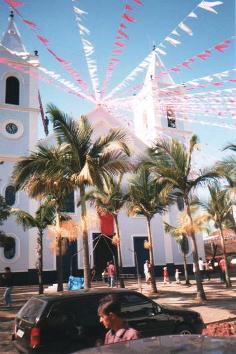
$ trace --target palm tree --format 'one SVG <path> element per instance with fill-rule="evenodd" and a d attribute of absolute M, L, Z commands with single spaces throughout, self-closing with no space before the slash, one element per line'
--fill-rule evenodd
<path fill-rule="evenodd" d="M 188 148 L 183 144 L 175 139 L 170 140 L 162 140 L 149 149 L 150 160 L 148 164 L 151 169 L 155 174 L 156 180 L 171 183 L 173 187 L 173 194 L 177 197 L 183 198 L 187 214 L 192 225 L 192 229 L 190 235 L 192 242 L 193 261 L 195 265 L 196 272 L 197 294 L 197 298 L 201 301 L 206 300 L 206 296 L 203 287 L 200 274 L 198 262 L 198 252 L 194 228 L 190 206 L 190 198 L 193 192 L 198 186 L 202 186 L 218 176 L 217 172 L 209 171 L 204 172 L 200 171 L 196 177 L 192 168 L 192 155 L 198 141 L 197 137 L 194 134 L 190 140 Z"/>
<path fill-rule="evenodd" d="M 186 285 L 188 285 L 190 284 L 188 271 L 187 266 L 187 255 L 189 252 L 189 245 L 188 238 L 186 234 L 182 232 L 180 234 L 178 228 L 170 225 L 166 223 L 164 223 L 164 226 L 165 232 L 169 233 L 172 237 L 174 237 L 176 241 L 179 245 L 183 256 L 184 263 L 184 267 L 185 281 Z"/>
<path fill-rule="evenodd" d="M 34 216 L 22 210 L 18 209 L 11 209 L 11 214 L 15 215 L 17 223 L 22 225 L 24 230 L 32 228 L 37 228 L 38 232 L 37 243 L 37 257 L 38 255 L 37 264 L 38 274 L 39 290 L 39 294 L 42 294 L 44 292 L 43 279 L 43 238 L 44 232 L 48 225 L 52 224 L 55 218 L 55 209 L 49 199 L 39 206 Z"/>
<path fill-rule="evenodd" d="M 228 187 L 230 194 L 234 197 L 235 197 L 236 191 L 236 156 L 234 155 L 230 155 L 226 157 L 223 160 L 216 163 L 216 169 L 222 176 L 226 178 L 226 179 L 228 183 L 227 189 Z M 222 150 L 230 150 L 234 152 L 236 152 L 236 144 L 229 144 Z"/>
<path fill-rule="evenodd" d="M 233 205 L 228 193 L 227 189 L 221 189 L 218 183 L 214 185 L 209 187 L 210 198 L 207 202 L 199 201 L 198 200 L 198 204 L 206 211 L 206 215 L 209 220 L 214 220 L 215 226 L 219 231 L 221 242 L 223 257 L 225 261 L 225 265 L 226 287 L 231 287 L 231 284 L 227 260 L 225 243 L 223 230 L 226 228 L 231 229 L 235 231 L 236 227 L 234 218 L 233 214 L 232 205 Z"/>
<path fill-rule="evenodd" d="M 168 204 L 170 203 L 169 194 L 169 189 L 167 184 L 161 182 L 155 183 L 153 177 L 148 169 L 144 168 L 140 168 L 138 171 L 130 181 L 129 189 L 128 204 L 128 211 L 129 215 L 141 215 L 145 216 L 147 223 L 149 253 L 149 255 L 151 266 L 151 285 L 153 293 L 157 293 L 157 289 L 154 274 L 154 266 L 153 243 L 151 227 L 151 221 L 155 214 L 159 213 L 160 214 L 164 213 Z"/>
<path fill-rule="evenodd" d="M 104 175 L 115 174 L 119 172 L 123 173 L 130 170 L 131 165 L 128 160 L 129 150 L 126 144 L 127 139 L 125 133 L 120 130 L 111 129 L 107 135 L 99 137 L 94 141 L 92 137 L 94 131 L 87 118 L 83 115 L 79 121 L 75 121 L 52 104 L 47 105 L 47 111 L 53 123 L 55 133 L 58 143 L 63 143 L 67 149 L 67 164 L 64 171 L 65 175 L 74 183 L 74 188 L 79 188 L 81 204 L 81 217 L 83 225 L 83 260 L 85 287 L 86 289 L 91 286 L 90 279 L 89 248 L 88 242 L 87 211 L 85 198 L 86 186 L 91 185 L 102 186 Z"/>
<path fill-rule="evenodd" d="M 104 212 L 110 214 L 112 214 L 115 222 L 116 228 L 117 240 L 118 262 L 118 275 L 121 289 L 125 287 L 123 277 L 122 279 L 119 275 L 123 273 L 122 257 L 121 253 L 120 240 L 121 240 L 119 228 L 118 217 L 120 211 L 126 202 L 127 200 L 127 195 L 122 189 L 122 179 L 123 175 L 121 173 L 116 179 L 111 176 L 104 176 L 103 182 L 103 186 L 100 188 L 98 187 L 90 192 L 88 195 L 89 200 L 93 201 L 98 211 Z"/>
<path fill-rule="evenodd" d="M 63 291 L 62 248 L 62 239 L 60 231 L 61 213 L 64 201 L 67 196 L 73 189 L 72 184 L 68 178 L 63 176 L 66 168 L 68 158 L 67 147 L 63 144 L 51 147 L 41 144 L 37 144 L 36 151 L 18 161 L 13 169 L 12 178 L 13 182 L 16 187 L 16 190 L 25 190 L 30 197 L 42 200 L 50 196 L 53 201 L 55 206 L 56 228 L 58 231 L 57 239 L 58 257 L 57 272 L 58 270 L 58 291 Z"/>

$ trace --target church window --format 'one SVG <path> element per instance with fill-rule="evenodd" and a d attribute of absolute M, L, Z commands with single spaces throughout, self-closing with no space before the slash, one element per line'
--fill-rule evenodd
<path fill-rule="evenodd" d="M 16 197 L 16 194 L 15 187 L 11 185 L 10 185 L 6 188 L 5 193 L 5 198 L 7 205 L 11 206 L 14 205 Z"/>
<path fill-rule="evenodd" d="M 20 85 L 19 80 L 15 77 L 11 76 L 7 78 L 6 83 L 6 90 L 5 103 L 10 104 L 19 105 L 19 101 Z"/>
<path fill-rule="evenodd" d="M 10 259 L 14 258 L 14 257 L 16 253 L 16 243 L 14 238 L 10 236 L 6 237 L 5 236 L 4 243 L 4 256 L 6 259 Z"/>
<path fill-rule="evenodd" d="M 168 127 L 172 128 L 176 128 L 176 119 L 174 110 L 171 108 L 167 108 L 167 115 Z"/>
<path fill-rule="evenodd" d="M 9 123 L 6 125 L 6 129 L 7 133 L 12 134 L 16 134 L 18 130 L 18 128 L 16 124 L 14 123 Z"/>
<path fill-rule="evenodd" d="M 75 207 L 74 202 L 75 204 L 74 197 L 74 192 L 72 192 L 64 199 L 63 203 L 62 212 L 73 213 L 75 212 Z"/>

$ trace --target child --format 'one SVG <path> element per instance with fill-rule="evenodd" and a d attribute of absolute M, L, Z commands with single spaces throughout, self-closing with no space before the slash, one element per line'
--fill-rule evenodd
<path fill-rule="evenodd" d="M 167 267 L 164 267 L 163 270 L 163 280 L 164 284 L 170 283 L 168 272 Z"/>
<path fill-rule="evenodd" d="M 179 274 L 181 274 L 181 272 L 178 272 L 180 271 L 176 268 L 175 272 L 175 276 L 176 284 L 180 284 L 180 281 Z"/>

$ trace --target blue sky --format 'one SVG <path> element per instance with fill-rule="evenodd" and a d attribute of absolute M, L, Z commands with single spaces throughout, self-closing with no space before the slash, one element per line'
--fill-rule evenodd
<path fill-rule="evenodd" d="M 91 32 L 88 38 L 95 47 L 95 53 L 93 57 L 96 59 L 100 81 L 103 81 L 118 27 L 121 21 L 121 16 L 125 1 L 121 0 L 59 0 L 55 1 L 41 0 L 24 0 L 24 6 L 19 9 L 25 19 L 35 22 L 38 26 L 38 32 L 49 40 L 49 47 L 61 57 L 70 61 L 88 84 L 89 78 L 82 49 L 80 36 L 76 25 L 73 5 L 89 13 L 83 17 L 83 23 Z M 130 0 L 126 2 L 132 5 L 133 11 L 129 14 L 136 18 L 136 23 L 131 23 L 126 31 L 129 36 L 124 52 L 120 57 L 121 61 L 117 66 L 110 82 L 109 89 L 114 87 L 149 54 L 152 48 L 153 43 L 158 44 L 199 4 L 201 0 L 142 0 L 144 6 L 135 5 L 134 0 Z M 226 39 L 236 35 L 236 27 L 235 0 L 223 0 L 223 5 L 215 7 L 218 13 L 217 15 L 199 8 L 195 9 L 198 19 L 188 18 L 185 23 L 194 31 L 192 37 L 182 31 L 179 39 L 182 43 L 176 47 L 166 44 L 167 55 L 160 57 L 166 66 L 170 68 Z M 236 41 L 234 40 L 229 49 L 223 53 L 215 53 L 206 61 L 197 60 L 192 66 L 190 70 L 186 69 L 177 74 L 172 75 L 177 84 L 215 73 L 236 68 Z M 220 155 L 219 150 L 228 142 L 235 141 L 235 131 L 192 123 L 191 130 L 198 135 L 202 144 L 201 156 L 206 159 L 208 155 L 217 159 Z M 93 108 L 91 104 L 50 86 L 40 83 L 41 96 L 44 104 L 51 102 L 55 103 L 59 108 L 76 117 L 89 111 Z M 61 66 L 49 55 L 45 48 L 35 37 L 28 27 L 16 16 L 16 22 L 28 51 L 38 50 L 41 64 L 46 68 L 62 75 L 67 79 L 73 81 L 63 70 Z M 1 32 L 5 29 L 9 9 L 3 0 L 0 3 L 0 28 Z M 236 123 L 227 117 L 227 123 Z M 203 116 L 202 119 L 209 120 Z"/>

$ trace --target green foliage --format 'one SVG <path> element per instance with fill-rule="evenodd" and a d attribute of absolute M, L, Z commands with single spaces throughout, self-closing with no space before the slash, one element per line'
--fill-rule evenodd
<path fill-rule="evenodd" d="M 3 225 L 3 222 L 7 219 L 10 214 L 10 208 L 6 203 L 5 199 L 0 195 L 0 225 Z M 3 246 L 7 240 L 7 236 L 4 232 L 0 230 L 0 246 Z"/>

